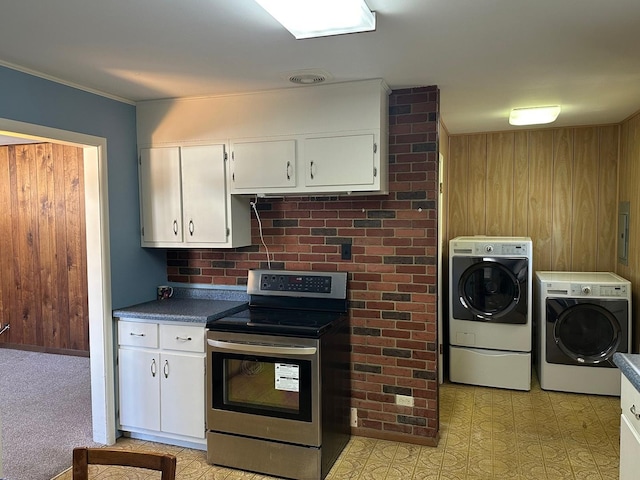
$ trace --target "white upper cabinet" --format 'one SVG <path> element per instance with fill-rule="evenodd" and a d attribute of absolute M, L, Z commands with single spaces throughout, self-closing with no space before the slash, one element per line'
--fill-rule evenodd
<path fill-rule="evenodd" d="M 291 88 L 239 95 L 163 100 L 142 102 L 137 105 L 138 142 L 140 147 L 167 146 L 171 144 L 187 145 L 206 142 L 228 144 L 230 152 L 230 173 L 227 179 L 230 194 L 262 195 L 349 194 L 388 194 L 388 88 L 381 79 L 371 80 Z"/>
<path fill-rule="evenodd" d="M 183 187 L 182 196 L 183 211 L 184 239 L 187 243 L 225 243 L 227 239 L 226 190 L 225 178 L 224 148 L 221 144 L 211 146 L 193 146 L 181 147 L 181 171 Z"/>
<path fill-rule="evenodd" d="M 266 187 L 275 189 L 282 188 L 288 189 L 296 187 L 296 140 L 283 140 L 281 141 L 269 141 L 239 142 L 231 144 L 231 192 L 236 193 L 253 193 Z"/>
<path fill-rule="evenodd" d="M 140 153 L 139 173 L 141 202 L 142 234 L 142 243 L 169 243 L 181 243 L 183 239 L 182 208 L 181 202 L 182 188 L 180 169 L 180 151 L 178 147 L 166 148 L 142 149 Z"/>
<path fill-rule="evenodd" d="M 342 186 L 346 188 L 357 189 L 374 188 L 375 181 L 378 176 L 376 157 L 377 146 L 373 134 L 312 138 L 305 139 L 304 146 L 304 155 L 306 170 L 305 185 L 313 187 L 327 187 Z"/>
<path fill-rule="evenodd" d="M 140 194 L 141 200 L 142 246 L 151 247 L 232 247 L 250 244 L 250 219 L 248 202 L 241 198 L 231 198 L 227 193 L 224 145 L 200 145 L 145 148 L 140 149 Z"/>

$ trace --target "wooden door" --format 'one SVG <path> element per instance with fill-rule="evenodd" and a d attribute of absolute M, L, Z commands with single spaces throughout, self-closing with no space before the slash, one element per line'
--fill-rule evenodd
<path fill-rule="evenodd" d="M 0 344 L 20 346 L 27 346 L 31 349 L 55 352 L 66 351 L 85 352 L 89 351 L 85 215 L 84 204 L 84 162 L 82 148 L 45 143 L 37 144 L 1 146 L 0 151 L 0 249 L 0 325 L 10 324 L 10 329 L 0 336 Z"/>

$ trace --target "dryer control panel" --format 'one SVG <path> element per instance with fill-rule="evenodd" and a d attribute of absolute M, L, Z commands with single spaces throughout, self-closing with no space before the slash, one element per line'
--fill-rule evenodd
<path fill-rule="evenodd" d="M 598 297 L 627 297 L 627 285 L 610 285 L 588 284 L 571 284 L 569 291 L 570 296 L 575 297 L 591 296 Z"/>

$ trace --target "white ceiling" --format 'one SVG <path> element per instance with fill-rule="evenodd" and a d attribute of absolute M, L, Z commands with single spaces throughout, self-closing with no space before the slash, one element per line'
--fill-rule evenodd
<path fill-rule="evenodd" d="M 54 0 L 8 0 L 3 2 L 0 20 L 0 62 L 130 101 L 172 97 L 212 95 L 290 87 L 283 74 L 296 70 L 318 68 L 329 72 L 337 82 L 382 77 L 392 89 L 436 84 L 441 90 L 441 115 L 450 133 L 512 130 L 506 119 L 512 107 L 561 104 L 563 109 L 555 126 L 617 123 L 640 109 L 640 0 L 366 0 L 370 8 L 378 13 L 376 32 L 302 40 L 296 40 L 252 0 Z"/>

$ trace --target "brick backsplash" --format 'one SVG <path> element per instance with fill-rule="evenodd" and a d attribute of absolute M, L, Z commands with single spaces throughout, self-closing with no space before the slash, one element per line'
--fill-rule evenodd
<path fill-rule="evenodd" d="M 259 199 L 257 205 L 262 223 L 264 240 L 271 255 L 271 267 L 295 270 L 348 271 L 352 349 L 352 406 L 358 409 L 358 434 L 428 444 L 436 442 L 438 429 L 437 341 L 437 253 L 438 133 L 439 89 L 432 86 L 392 91 L 390 96 L 389 115 L 389 195 L 368 196 L 290 197 L 275 199 Z M 172 282 L 227 285 L 245 285 L 248 268 L 267 268 L 266 252 L 260 241 L 257 220 L 253 218 L 253 246 L 229 250 L 209 249 L 169 250 L 167 255 L 168 279 Z M 414 396 L 414 407 L 395 405 L 395 394 Z M 344 242 L 352 245 L 352 260 L 341 260 L 340 247 Z"/>

